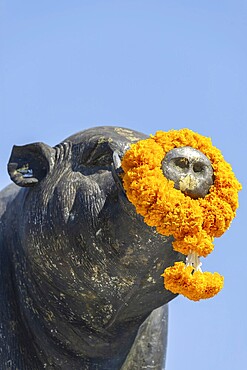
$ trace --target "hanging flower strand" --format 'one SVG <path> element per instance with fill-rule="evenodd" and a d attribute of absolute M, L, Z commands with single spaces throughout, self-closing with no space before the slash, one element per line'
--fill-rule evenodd
<path fill-rule="evenodd" d="M 242 188 L 229 165 L 224 159 L 219 149 L 213 146 L 210 139 L 200 135 L 188 129 L 166 131 L 159 131 L 148 139 L 139 141 L 131 146 L 122 159 L 123 177 L 123 183 L 128 199 L 136 206 L 136 211 L 144 217 L 144 221 L 150 226 L 155 226 L 159 233 L 167 236 L 174 235 L 173 249 L 187 256 L 186 263 L 180 262 L 175 262 L 174 266 L 166 268 L 163 275 L 165 288 L 175 293 L 182 294 L 190 299 L 197 301 L 202 298 L 211 298 L 223 288 L 223 277 L 217 273 L 201 272 L 200 256 L 206 257 L 213 249 L 213 239 L 222 235 L 229 227 L 232 220 L 235 216 L 238 205 L 238 191 Z M 185 180 L 180 182 L 180 189 L 174 188 L 174 182 L 166 178 L 162 170 L 162 162 L 168 152 L 175 148 L 181 148 L 188 146 L 198 150 L 209 159 L 212 165 L 214 176 L 213 184 L 205 197 L 194 199 L 182 192 L 185 185 Z"/>
<path fill-rule="evenodd" d="M 174 266 L 166 268 L 163 275 L 165 288 L 171 291 L 175 294 L 182 294 L 186 297 L 192 300 L 197 301 L 203 298 L 205 299 L 213 297 L 215 295 L 222 289 L 224 280 L 222 276 L 216 272 L 214 273 L 206 272 L 202 272 L 200 267 L 201 263 L 198 256 L 195 252 L 188 255 L 186 261 L 186 265 L 182 262 L 175 262 Z"/>

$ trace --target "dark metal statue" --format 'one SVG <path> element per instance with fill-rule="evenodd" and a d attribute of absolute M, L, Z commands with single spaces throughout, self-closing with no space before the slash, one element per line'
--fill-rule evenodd
<path fill-rule="evenodd" d="M 160 235 L 152 228 L 146 225 L 126 197 L 121 181 L 121 158 L 131 143 L 144 139 L 146 135 L 131 130 L 115 127 L 97 127 L 73 135 L 54 148 L 42 143 L 13 147 L 8 167 L 9 174 L 14 183 L 0 193 L 1 232 L 0 249 L 0 369 L 36 370 L 40 369 L 87 370 L 135 370 L 147 368 L 160 370 L 164 368 L 167 328 L 167 303 L 176 296 L 164 289 L 162 274 L 164 269 L 184 257 L 172 249 L 173 238 Z M 187 171 L 193 176 L 195 154 L 188 146 L 185 153 L 178 153 L 178 158 L 185 157 L 181 166 L 175 152 L 162 163 L 164 173 L 175 181 Z M 202 196 L 197 187 L 195 197 L 203 196 L 206 187 L 202 185 Z M 209 166 L 201 156 L 200 163 Z M 194 171 L 196 177 L 199 171 Z"/>

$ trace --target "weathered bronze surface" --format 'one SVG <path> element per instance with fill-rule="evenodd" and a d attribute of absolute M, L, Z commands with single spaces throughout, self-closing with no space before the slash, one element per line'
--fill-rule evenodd
<path fill-rule="evenodd" d="M 193 198 L 197 198 L 204 197 L 208 194 L 210 188 L 213 184 L 213 169 L 210 160 L 200 151 L 191 147 L 186 146 L 172 149 L 166 155 L 162 163 L 162 167 L 165 177 L 173 181 L 174 181 L 174 187 L 182 191 L 186 194 Z"/>
<path fill-rule="evenodd" d="M 167 308 L 165 304 L 176 296 L 164 289 L 162 274 L 165 268 L 183 257 L 172 249 L 173 238 L 160 235 L 144 223 L 142 217 L 136 214 L 134 206 L 128 201 L 121 184 L 119 161 L 130 144 L 145 138 L 145 134 L 117 127 L 98 127 L 75 134 L 53 148 L 43 143 L 37 143 L 13 148 L 8 167 L 11 178 L 18 187 L 14 184 L 0 193 L 1 229 L 0 252 L 0 364 L 1 370 L 10 369 L 31 370 L 40 369 L 72 369 L 119 370 L 136 370 L 144 368 L 162 369 L 166 350 Z M 159 307 L 150 317 L 151 311 Z"/>

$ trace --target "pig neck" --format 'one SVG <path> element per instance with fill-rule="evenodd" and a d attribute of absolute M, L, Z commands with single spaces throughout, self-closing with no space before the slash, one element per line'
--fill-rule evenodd
<path fill-rule="evenodd" d="M 116 370 L 120 368 L 133 342 L 139 326 L 144 318 L 138 321 L 130 322 L 129 326 L 119 330 L 118 335 L 113 334 L 106 329 L 100 327 L 96 330 L 91 328 L 82 322 L 75 323 L 70 321 L 69 301 L 64 300 L 63 293 L 59 294 L 58 289 L 49 282 L 44 280 L 43 277 L 33 271 L 22 247 L 22 242 L 14 232 L 12 237 L 8 236 L 12 241 L 12 261 L 14 287 L 18 301 L 17 301 L 20 330 L 20 340 L 28 344 L 29 348 L 26 348 L 24 352 L 29 352 L 30 361 L 30 369 L 32 366 L 33 357 L 40 364 L 40 368 L 53 368 L 70 369 L 77 368 L 90 369 L 90 366 L 96 366 L 95 369 L 108 370 Z M 21 248 L 14 248 L 17 244 Z M 57 297 L 61 295 L 61 302 Z M 64 319 L 68 313 L 68 320 Z M 105 358 L 106 353 L 110 356 Z M 54 305 L 54 300 L 58 301 Z M 99 358 L 94 358 L 98 355 Z M 111 343 L 113 343 L 114 350 Z"/>
<path fill-rule="evenodd" d="M 111 370 L 115 370 L 120 368 L 133 342 L 140 323 L 133 323 L 127 331 L 129 337 L 127 341 L 119 339 L 119 351 L 122 355 L 116 355 L 115 350 L 111 351 L 112 334 L 101 328 L 97 332 L 86 326 L 79 324 L 74 324 L 64 320 L 64 315 L 60 315 L 61 312 L 50 309 L 50 298 L 53 293 L 48 283 L 44 282 L 40 285 L 36 276 L 31 273 L 28 266 L 28 261 L 19 255 L 17 264 L 15 261 L 15 287 L 18 297 L 18 311 L 22 341 L 29 344 L 29 350 L 40 364 L 40 368 L 46 368 L 50 369 L 54 368 L 69 369 L 77 368 L 90 369 L 92 365 L 99 366 L 94 369 Z M 97 353 L 109 353 L 109 358 L 95 358 Z M 62 298 L 60 306 L 61 311 L 68 309 Z"/>

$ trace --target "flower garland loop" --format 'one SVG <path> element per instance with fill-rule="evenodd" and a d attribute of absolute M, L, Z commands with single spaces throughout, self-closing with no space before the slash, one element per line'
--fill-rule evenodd
<path fill-rule="evenodd" d="M 144 221 L 150 226 L 155 226 L 160 234 L 168 236 L 173 235 L 175 239 L 173 246 L 174 250 L 188 256 L 190 262 L 192 256 L 205 257 L 214 250 L 213 239 L 222 235 L 229 227 L 232 220 L 235 216 L 238 205 L 238 191 L 242 188 L 232 170 L 230 164 L 226 162 L 219 149 L 213 146 L 210 138 L 205 137 L 188 129 L 166 131 L 158 131 L 154 136 L 136 143 L 126 152 L 122 160 L 123 176 L 123 183 L 128 199 L 134 204 L 136 211 L 144 217 Z M 198 150 L 205 154 L 211 162 L 214 173 L 214 183 L 211 187 L 208 194 L 203 198 L 193 199 L 174 188 L 174 182 L 165 178 L 161 166 L 166 153 L 175 148 L 189 146 Z M 223 277 L 216 273 L 202 272 L 200 268 L 200 263 L 195 258 L 193 263 L 188 263 L 179 262 L 163 271 L 165 288 L 170 290 L 174 293 L 180 293 L 195 301 L 204 298 L 208 298 L 216 294 L 223 287 Z"/>

